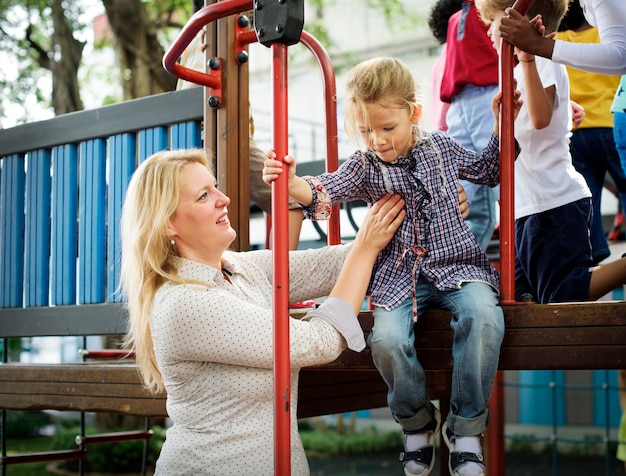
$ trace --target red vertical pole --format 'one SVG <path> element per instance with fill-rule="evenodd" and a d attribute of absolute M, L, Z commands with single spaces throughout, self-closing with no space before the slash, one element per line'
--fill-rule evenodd
<path fill-rule="evenodd" d="M 291 469 L 290 415 L 291 396 L 290 379 L 290 349 L 288 305 L 289 291 L 288 220 L 288 174 L 282 174 L 272 185 L 272 199 L 273 235 L 272 239 L 273 263 L 274 351 L 274 442 L 275 476 L 289 476 Z M 287 77 L 287 45 L 275 43 L 271 45 L 272 55 L 273 109 L 273 143 L 277 157 L 282 158 L 288 153 L 288 100 Z"/>
<path fill-rule="evenodd" d="M 514 58 L 514 47 L 506 41 L 500 43 L 499 66 L 500 88 L 502 92 L 502 103 L 500 111 L 499 125 L 501 165 L 500 198 L 500 261 L 501 283 L 501 303 L 515 303 L 515 297 L 514 260 L 515 256 L 514 233 L 514 163 L 515 159 L 513 78 Z M 487 473 L 497 475 L 506 474 L 504 438 L 504 388 L 502 382 L 502 373 L 498 372 L 494 384 L 490 404 L 492 411 L 490 415 L 492 431 L 488 443 L 490 457 L 487 466 Z M 512 7 L 524 15 L 534 0 L 517 0 Z"/>
<path fill-rule="evenodd" d="M 499 65 L 500 87 L 502 94 L 502 102 L 500 112 L 499 125 L 501 165 L 500 190 L 500 258 L 501 286 L 501 303 L 511 303 L 515 301 L 514 262 L 514 135 L 513 69 L 514 65 L 513 52 L 513 45 L 503 40 L 500 45 Z"/>

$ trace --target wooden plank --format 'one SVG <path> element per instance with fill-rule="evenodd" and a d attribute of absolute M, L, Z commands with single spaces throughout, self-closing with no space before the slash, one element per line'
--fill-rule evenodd
<path fill-rule="evenodd" d="M 384 407 L 386 406 L 387 387 L 377 370 L 365 371 L 355 371 L 329 372 L 324 369 L 304 368 L 300 374 L 298 409 L 298 418 Z M 426 385 L 428 396 L 432 399 L 448 399 L 451 391 L 451 371 L 426 371 Z"/>
<path fill-rule="evenodd" d="M 201 130 L 202 129 L 200 121 L 188 121 L 184 123 L 173 124 L 170 128 L 171 142 L 170 147 L 172 150 L 186 148 L 198 148 L 202 147 Z"/>
<path fill-rule="evenodd" d="M 0 407 L 8 410 L 35 411 L 50 409 L 61 411 L 73 411 L 100 412 L 132 415 L 136 416 L 163 417 L 167 416 L 165 408 L 165 399 L 153 398 L 130 399 L 132 398 L 115 398 L 87 397 L 81 396 L 70 398 L 63 396 L 37 395 L 16 397 L 9 394 L 0 394 Z"/>
<path fill-rule="evenodd" d="M 60 382 L 79 383 L 122 384 L 139 384 L 139 377 L 137 369 L 134 363 L 103 363 L 82 362 L 71 364 L 26 364 L 16 363 L 0 364 L 0 382 L 45 382 L 53 380 Z"/>
<path fill-rule="evenodd" d="M 108 364 L 88 363 L 41 365 L 31 364 L 0 364 L 0 408 L 11 410 L 34 410 L 53 409 L 63 411 L 109 412 L 143 416 L 152 416 L 157 417 L 166 416 L 165 403 L 165 394 L 153 395 L 141 385 L 135 364 L 117 363 Z"/>

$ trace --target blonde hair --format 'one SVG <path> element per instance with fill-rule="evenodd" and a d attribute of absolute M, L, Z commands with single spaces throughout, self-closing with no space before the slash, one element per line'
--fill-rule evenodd
<path fill-rule="evenodd" d="M 570 0 L 535 0 L 530 6 L 526 13 L 526 17 L 533 19 L 537 14 L 541 14 L 543 23 L 545 27 L 545 33 L 548 34 L 557 31 L 559 24 L 567 12 L 569 6 Z M 485 23 L 489 23 L 488 19 L 495 10 L 503 11 L 507 8 L 513 6 L 515 0 L 476 0 L 475 3 L 481 17 Z"/>
<path fill-rule="evenodd" d="M 174 263 L 177 252 L 164 232 L 178 205 L 182 185 L 181 176 L 183 167 L 189 164 L 198 163 L 208 167 L 208 159 L 204 150 L 199 149 L 161 151 L 146 159 L 133 174 L 128 187 L 121 214 L 121 257 L 120 294 L 127 299 L 129 322 L 126 344 L 132 346 L 136 353 L 136 362 L 145 387 L 155 393 L 163 390 L 162 376 L 157 366 L 150 324 L 150 314 L 155 294 L 161 285 L 168 281 L 176 283 L 185 282 L 177 275 Z"/>
<path fill-rule="evenodd" d="M 374 103 L 391 108 L 406 108 L 412 113 L 416 107 L 421 112 L 421 104 L 418 103 L 417 88 L 414 78 L 406 64 L 398 59 L 390 57 L 377 57 L 358 64 L 349 72 L 346 85 L 345 118 L 344 127 L 349 137 L 360 143 L 360 135 L 357 125 L 359 117 L 367 120 L 366 105 Z"/>

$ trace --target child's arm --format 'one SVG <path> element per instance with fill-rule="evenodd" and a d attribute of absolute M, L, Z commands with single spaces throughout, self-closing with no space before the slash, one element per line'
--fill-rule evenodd
<path fill-rule="evenodd" d="M 494 125 L 493 136 L 499 137 L 500 128 L 499 123 L 500 109 L 501 107 L 502 91 L 499 91 L 492 99 L 492 113 L 494 117 Z M 514 121 L 518 115 L 523 102 L 521 99 L 521 92 L 517 88 L 517 84 L 518 83 L 514 82 L 513 98 L 514 116 Z"/>
<path fill-rule="evenodd" d="M 300 203 L 307 206 L 312 204 L 313 200 L 313 195 L 310 187 L 308 183 L 300 177 L 295 175 L 296 167 L 295 158 L 288 154 L 284 159 L 284 163 L 289 165 L 288 187 L 290 196 Z M 283 171 L 283 162 L 278 160 L 277 161 L 275 151 L 271 150 L 266 153 L 267 157 L 264 164 L 263 173 L 263 181 L 270 185 Z"/>
<path fill-rule="evenodd" d="M 517 54 L 526 87 L 526 104 L 530 120 L 533 127 L 538 130 L 545 128 L 550 124 L 554 107 L 556 93 L 556 89 L 555 85 L 544 88 L 536 66 L 535 56 L 518 50 Z"/>

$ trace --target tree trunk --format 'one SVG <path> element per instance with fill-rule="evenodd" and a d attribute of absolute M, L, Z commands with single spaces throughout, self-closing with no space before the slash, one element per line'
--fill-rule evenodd
<path fill-rule="evenodd" d="M 53 107 L 57 115 L 84 109 L 80 94 L 78 79 L 78 72 L 85 43 L 77 40 L 73 37 L 73 33 L 66 19 L 61 0 L 53 0 L 52 5 L 53 25 L 54 23 L 53 60 L 54 66 L 52 70 L 53 80 Z M 60 53 L 60 58 L 55 58 Z"/>
<path fill-rule="evenodd" d="M 50 51 L 48 51 L 34 40 L 32 36 L 32 26 L 29 26 L 26 32 L 26 39 L 30 47 L 36 53 L 36 60 L 40 67 L 47 69 L 52 72 L 52 105 L 56 116 L 83 109 L 78 82 L 78 72 L 85 43 L 74 39 L 73 31 L 66 18 L 65 11 L 61 0 L 52 0 L 51 8 L 54 32 Z"/>
<path fill-rule="evenodd" d="M 123 99 L 127 100 L 164 92 L 175 90 L 177 79 L 168 73 L 162 66 L 162 61 L 164 50 L 157 40 L 156 27 L 149 19 L 143 3 L 139 0 L 103 0 L 110 25 L 116 39 L 116 47 L 119 58 L 123 90 Z"/>

